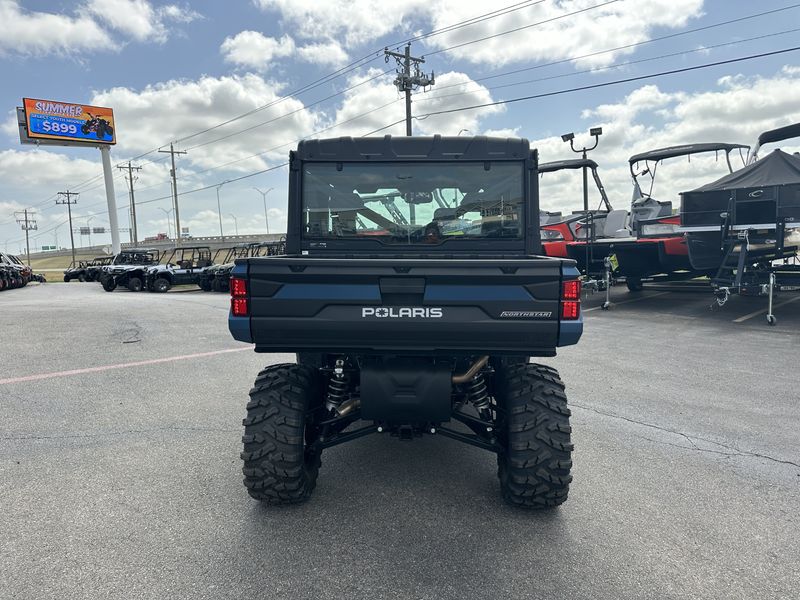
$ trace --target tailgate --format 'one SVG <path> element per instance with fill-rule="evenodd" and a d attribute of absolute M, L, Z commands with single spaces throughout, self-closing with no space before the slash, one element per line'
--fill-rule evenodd
<path fill-rule="evenodd" d="M 563 261 L 537 257 L 518 259 L 444 259 L 422 260 L 263 257 L 239 262 L 233 274 L 248 277 L 250 339 L 259 351 L 286 351 L 315 350 L 325 352 L 359 351 L 443 353 L 464 352 L 543 354 L 553 354 L 559 338 L 559 300 Z M 239 324 L 237 335 L 232 322 L 231 329 L 237 339 L 244 339 L 246 333 Z"/>

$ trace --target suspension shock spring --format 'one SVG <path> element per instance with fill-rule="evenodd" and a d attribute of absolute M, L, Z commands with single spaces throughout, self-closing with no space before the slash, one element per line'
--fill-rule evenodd
<path fill-rule="evenodd" d="M 346 401 L 350 399 L 350 376 L 344 369 L 344 362 L 341 358 L 336 360 L 334 371 L 329 380 L 326 402 L 325 406 L 330 411 L 335 411 Z"/>
<path fill-rule="evenodd" d="M 486 383 L 483 373 L 479 372 L 466 385 L 466 390 L 469 401 L 473 404 L 482 419 L 491 420 L 490 401 Z"/>

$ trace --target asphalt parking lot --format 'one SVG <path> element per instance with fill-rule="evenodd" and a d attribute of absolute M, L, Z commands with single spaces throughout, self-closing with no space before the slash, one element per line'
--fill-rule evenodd
<path fill-rule="evenodd" d="M 315 598 L 454 598 L 599 599 L 650 598 L 796 599 L 800 585 L 800 397 L 797 374 L 800 355 L 800 300 L 779 297 L 776 328 L 765 325 L 763 298 L 737 298 L 712 311 L 710 293 L 650 290 L 634 295 L 615 287 L 611 311 L 600 310 L 601 294 L 587 297 L 584 340 L 545 362 L 561 369 L 573 409 L 574 481 L 568 503 L 548 513 L 527 513 L 502 504 L 492 454 L 433 435 L 411 443 L 373 436 L 325 451 L 317 490 L 309 504 L 287 508 L 265 508 L 249 498 L 242 487 L 239 449 L 246 394 L 258 370 L 268 363 L 292 360 L 287 355 L 257 355 L 228 337 L 226 295 L 197 292 L 158 294 L 104 293 L 98 284 L 36 284 L 0 295 L 0 362 L 0 598 Z"/>

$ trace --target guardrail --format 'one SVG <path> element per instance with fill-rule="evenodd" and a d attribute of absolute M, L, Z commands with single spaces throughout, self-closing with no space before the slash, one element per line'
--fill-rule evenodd
<path fill-rule="evenodd" d="M 184 238 L 180 241 L 182 246 L 203 245 L 210 246 L 212 250 L 231 245 L 254 242 L 277 241 L 286 236 L 285 232 L 273 234 L 227 235 L 222 238 L 218 236 L 211 236 Z M 176 247 L 174 239 L 141 241 L 137 244 L 125 243 L 121 244 L 122 249 L 135 248 L 152 248 L 170 251 Z M 111 254 L 111 244 L 98 245 L 81 247 L 76 247 L 75 252 L 83 257 L 88 255 L 99 256 Z M 33 259 L 52 257 L 71 257 L 72 249 L 60 249 L 56 251 L 32 252 L 30 256 Z M 25 254 L 20 254 L 20 258 L 24 260 Z"/>

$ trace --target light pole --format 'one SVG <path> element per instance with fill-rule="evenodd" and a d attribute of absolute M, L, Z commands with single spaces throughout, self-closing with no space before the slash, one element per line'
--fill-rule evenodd
<path fill-rule="evenodd" d="M 237 218 L 233 213 L 229 213 L 230 216 L 234 219 L 235 227 L 235 234 L 238 238 L 239 233 L 238 232 L 238 222 Z"/>
<path fill-rule="evenodd" d="M 221 239 L 224 241 L 223 225 L 222 218 L 220 199 L 220 188 L 224 185 L 230 181 L 226 180 L 216 186 L 216 193 L 218 208 L 218 212 L 220 235 Z"/>
<path fill-rule="evenodd" d="M 168 223 L 167 232 L 171 231 L 171 227 L 170 214 L 171 213 L 173 209 L 169 209 L 169 210 L 158 207 L 161 211 L 165 213 Z M 169 232 L 166 237 L 169 239 Z"/>
<path fill-rule="evenodd" d="M 55 244 L 57 250 L 59 250 L 58 237 L 58 229 L 67 223 L 62 223 L 54 228 L 54 246 Z"/>
<path fill-rule="evenodd" d="M 87 227 L 89 239 L 89 246 L 91 249 L 92 244 L 91 243 L 91 231 L 90 222 L 94 217 L 95 216 L 91 216 L 87 218 Z"/>
<path fill-rule="evenodd" d="M 587 226 L 585 268 L 587 277 L 590 269 L 590 256 L 593 252 L 594 232 L 593 214 L 589 213 L 588 194 L 588 168 L 585 163 L 582 167 L 584 212 Z M 581 149 L 577 149 L 574 144 L 574 133 L 570 133 L 562 135 L 562 141 L 570 143 L 570 147 L 573 152 L 582 154 L 583 161 L 586 161 L 588 152 L 594 150 L 599 145 L 599 137 L 602 133 L 602 127 L 595 127 L 590 129 L 589 133 L 594 137 L 594 145 L 590 147 L 585 146 Z"/>
<path fill-rule="evenodd" d="M 468 133 L 469 133 L 469 130 L 467 129 L 461 129 L 457 135 L 458 136 L 462 135 L 460 134 L 465 132 Z"/>
<path fill-rule="evenodd" d="M 263 191 L 258 188 L 254 187 L 253 189 L 260 193 L 262 197 L 264 208 L 265 223 L 266 229 L 266 233 L 269 234 L 269 227 L 268 214 L 266 202 L 266 195 L 275 188 L 270 188 L 265 191 Z"/>

